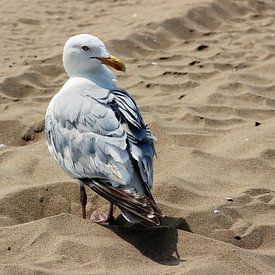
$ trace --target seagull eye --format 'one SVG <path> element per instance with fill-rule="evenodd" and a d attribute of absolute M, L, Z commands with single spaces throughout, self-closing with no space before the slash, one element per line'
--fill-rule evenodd
<path fill-rule="evenodd" d="M 90 49 L 88 46 L 82 46 L 82 48 L 81 46 L 82 50 L 87 51 Z"/>

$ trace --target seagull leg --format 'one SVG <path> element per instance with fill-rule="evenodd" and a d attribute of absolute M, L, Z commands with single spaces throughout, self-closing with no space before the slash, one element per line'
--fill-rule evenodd
<path fill-rule="evenodd" d="M 111 201 L 110 206 L 107 220 L 110 224 L 111 223 L 115 220 L 113 214 L 113 208 L 114 206 L 112 202 Z"/>
<path fill-rule="evenodd" d="M 80 185 L 80 200 L 82 208 L 82 215 L 83 219 L 86 219 L 86 208 L 87 200 L 87 196 L 84 185 Z"/>

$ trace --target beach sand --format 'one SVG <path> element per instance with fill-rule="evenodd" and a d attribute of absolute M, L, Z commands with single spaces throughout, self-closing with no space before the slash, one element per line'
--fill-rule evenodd
<path fill-rule="evenodd" d="M 275 1 L 237 0 L 166 1 L 162 0 L 47 1 L 37 0 L 30 1 L 2 0 L 0 12 L 0 64 L 0 157 L 0 274 L 275 274 L 275 77 Z M 155 183 L 153 195 L 166 216 L 160 228 L 125 225 L 117 210 L 117 225 L 103 226 L 82 219 L 79 201 L 79 186 L 62 171 L 48 153 L 43 134 L 44 117 L 48 103 L 67 78 L 62 66 L 62 52 L 65 41 L 71 36 L 80 33 L 91 33 L 104 40 L 110 52 L 123 59 L 127 67 L 127 74 L 117 73 L 118 85 L 128 90 L 135 98 L 147 123 L 157 138 L 158 157 L 155 162 Z M 88 195 L 88 215 L 96 208 L 108 210 L 108 203 L 90 190 Z"/>

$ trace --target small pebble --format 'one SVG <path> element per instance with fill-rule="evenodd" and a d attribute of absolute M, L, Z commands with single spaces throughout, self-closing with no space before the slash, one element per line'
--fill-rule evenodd
<path fill-rule="evenodd" d="M 237 235 L 238 236 L 233 237 L 237 240 L 241 240 L 241 237 Z"/>
<path fill-rule="evenodd" d="M 192 66 L 199 63 L 201 62 L 197 60 L 196 60 L 193 61 L 188 64 Z"/>
<path fill-rule="evenodd" d="M 260 124 L 261 126 L 261 123 L 256 121 L 255 123 L 255 127 L 259 126 Z"/>
<path fill-rule="evenodd" d="M 158 62 L 153 62 L 151 63 L 153 66 L 158 64 Z"/>
<path fill-rule="evenodd" d="M 219 210 L 215 209 L 214 208 L 214 212 L 213 210 L 214 214 L 219 214 L 221 212 Z"/>
<path fill-rule="evenodd" d="M 233 202 L 233 198 L 229 197 L 228 196 L 227 201 Z"/>
<path fill-rule="evenodd" d="M 170 58 L 167 56 L 163 56 L 158 58 L 160 59 L 158 60 L 166 60 Z"/>
<path fill-rule="evenodd" d="M 202 45 L 204 44 L 200 45 L 197 47 L 198 52 L 199 51 L 201 51 L 209 47 L 207 46 L 209 45 Z"/>
<path fill-rule="evenodd" d="M 4 149 L 7 148 L 7 145 L 3 144 L 0 144 L 0 149 Z"/>

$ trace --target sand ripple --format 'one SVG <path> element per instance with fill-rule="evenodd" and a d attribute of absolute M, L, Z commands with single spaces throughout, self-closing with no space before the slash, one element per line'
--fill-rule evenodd
<path fill-rule="evenodd" d="M 74 8 L 69 1 L 58 1 L 54 4 L 39 0 L 19 7 L 18 1 L 5 1 L 1 19 L 1 61 L 4 65 L 0 73 L 0 144 L 8 145 L 0 147 L 0 222 L 1 250 L 0 269 L 2 274 L 226 274 L 275 274 L 275 192 L 274 188 L 275 168 L 275 93 L 274 1 L 207 1 L 153 1 L 149 7 L 147 1 L 85 1 Z M 130 227 L 118 216 L 118 225 L 103 227 L 81 219 L 77 185 L 58 168 L 48 154 L 43 138 L 43 119 L 48 102 L 66 79 L 61 62 L 61 50 L 67 37 L 79 32 L 92 32 L 106 41 L 110 51 L 122 57 L 128 65 L 128 74 L 118 76 L 120 85 L 129 89 L 136 99 L 147 122 L 158 139 L 154 195 L 167 216 L 160 228 Z M 88 215 L 97 207 L 106 210 L 108 206 L 106 202 L 89 191 Z M 9 45 L 18 46 L 16 53 L 10 51 Z"/>

